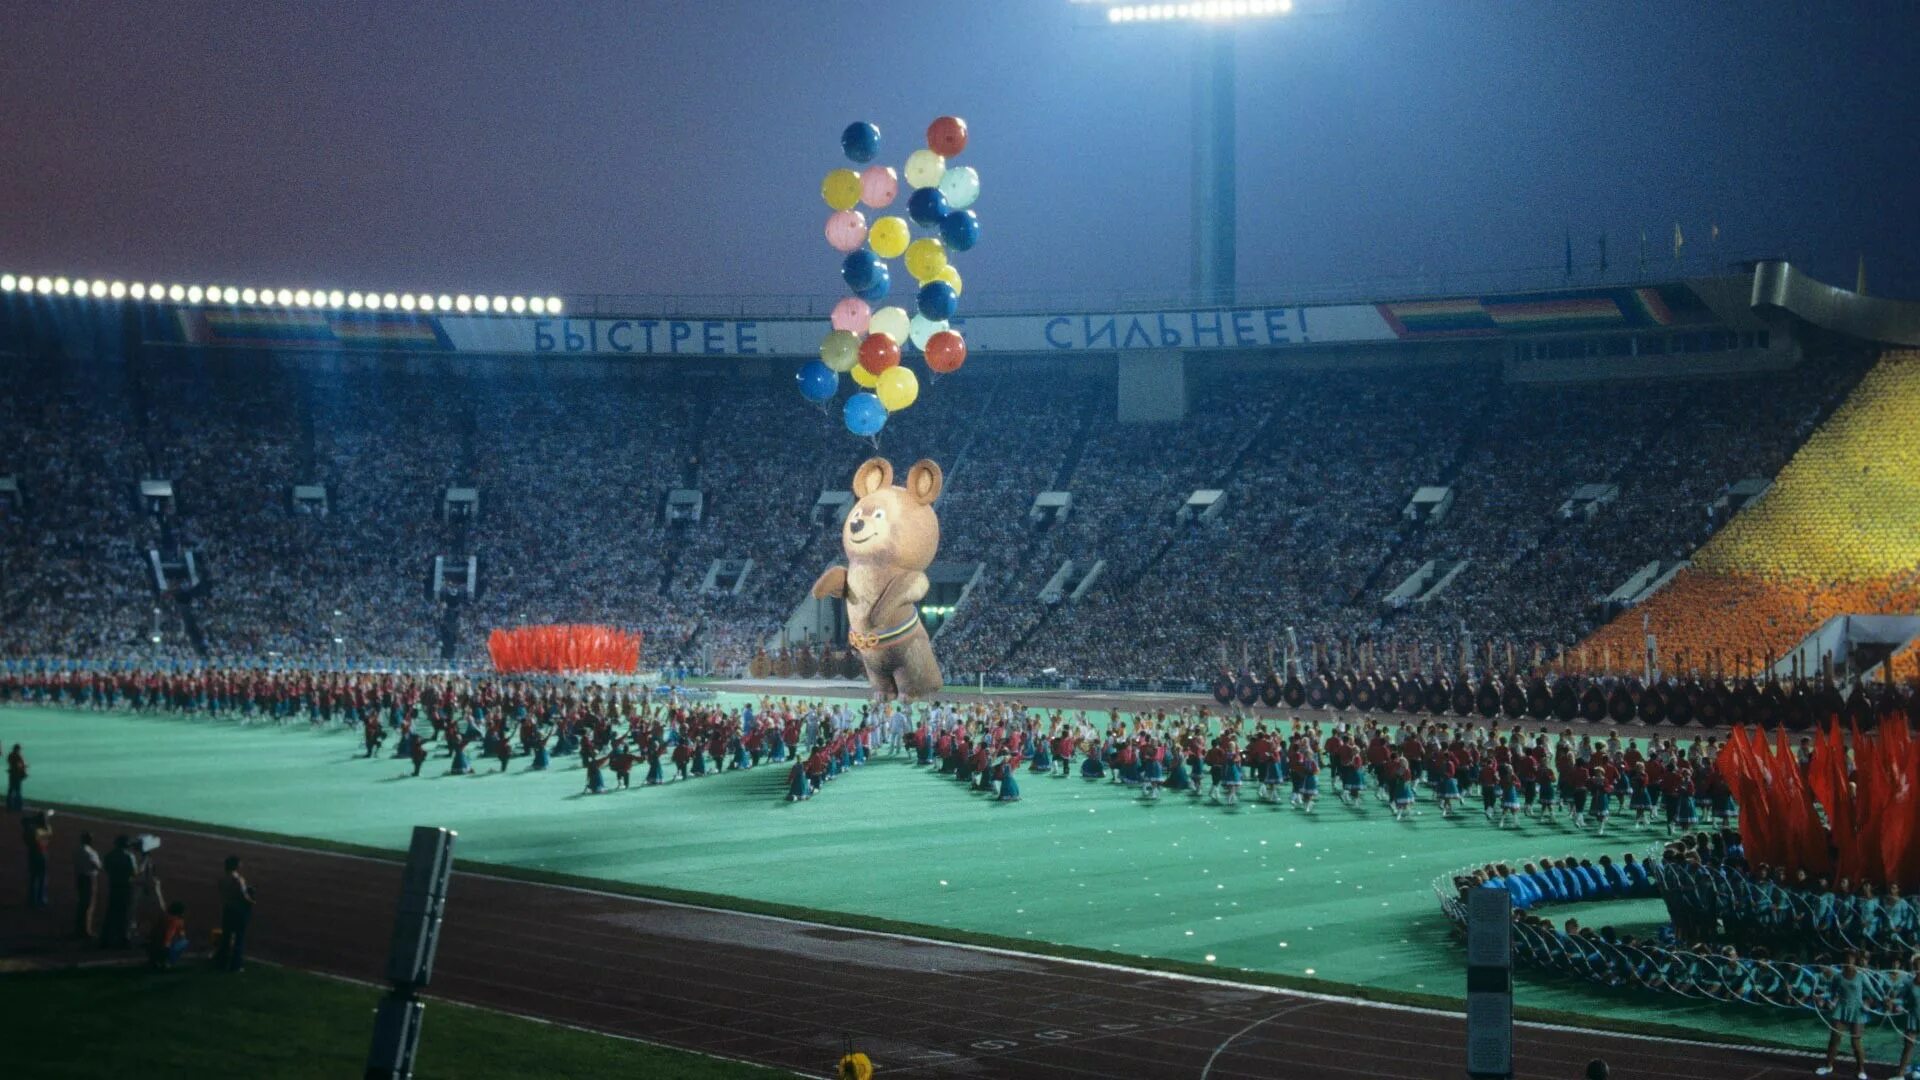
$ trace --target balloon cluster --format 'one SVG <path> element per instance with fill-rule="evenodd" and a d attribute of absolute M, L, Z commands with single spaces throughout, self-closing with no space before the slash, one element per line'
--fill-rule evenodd
<path fill-rule="evenodd" d="M 980 193 L 980 176 L 973 167 L 948 165 L 967 145 L 967 125 L 959 117 L 941 116 L 927 128 L 927 145 L 910 153 L 902 170 L 910 189 L 904 215 L 884 215 L 869 224 L 857 205 L 880 211 L 892 205 L 900 194 L 900 175 L 891 167 L 872 163 L 879 149 L 880 131 L 873 123 L 855 122 L 842 131 L 841 144 L 847 159 L 864 169 L 840 168 L 827 173 L 820 190 L 831 211 L 824 226 L 827 242 L 844 256 L 840 273 L 849 293 L 831 310 L 832 329 L 821 342 L 819 359 L 804 364 L 797 376 L 801 393 L 809 401 L 824 405 L 838 394 L 840 375 L 849 373 L 859 388 L 842 406 L 846 427 L 857 436 L 870 437 L 880 432 L 890 414 L 912 406 L 920 391 L 918 375 L 901 361 L 903 346 L 920 349 L 931 372 L 944 374 L 959 370 L 966 358 L 966 343 L 951 325 L 964 284 L 950 256 L 973 249 L 979 238 L 979 220 L 972 208 Z M 887 261 L 904 256 L 905 271 L 917 284 L 910 307 L 891 305 L 873 308 L 892 292 L 893 273 Z M 915 238 L 914 226 L 928 233 Z"/>

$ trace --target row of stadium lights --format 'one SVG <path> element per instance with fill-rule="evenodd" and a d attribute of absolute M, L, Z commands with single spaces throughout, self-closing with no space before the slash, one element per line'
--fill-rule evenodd
<path fill-rule="evenodd" d="M 1189 19 L 1223 19 L 1288 14 L 1293 8 L 1292 0 L 1202 0 L 1202 2 L 1155 4 L 1117 4 L 1107 9 L 1106 18 L 1111 23 Z"/>
<path fill-rule="evenodd" d="M 561 314 L 564 304 L 559 297 L 485 296 L 345 292 L 334 290 L 236 288 L 231 286 L 168 285 L 95 280 L 21 276 L 0 273 L 0 293 L 36 293 L 40 295 L 99 299 L 211 304 L 396 311 Z"/>

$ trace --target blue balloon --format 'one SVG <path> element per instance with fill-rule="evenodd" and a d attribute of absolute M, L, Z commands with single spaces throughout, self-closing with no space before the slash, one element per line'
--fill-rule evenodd
<path fill-rule="evenodd" d="M 971 210 L 949 212 L 941 218 L 939 224 L 942 239 L 947 248 L 964 253 L 976 245 L 979 235 L 979 227 L 977 215 Z"/>
<path fill-rule="evenodd" d="M 867 391 L 850 396 L 844 407 L 843 414 L 847 429 L 857 436 L 870 437 L 878 433 L 887 421 L 888 411 L 875 394 Z"/>
<path fill-rule="evenodd" d="M 883 261 L 878 267 L 876 274 L 868 287 L 854 290 L 855 295 L 871 304 L 886 298 L 890 291 L 890 271 Z"/>
<path fill-rule="evenodd" d="M 927 319 L 938 322 L 950 319 L 956 311 L 958 295 L 950 284 L 943 281 L 933 281 L 923 286 L 917 293 L 916 302 L 918 312 Z"/>
<path fill-rule="evenodd" d="M 796 376 L 800 392 L 810 402 L 823 403 L 831 399 L 838 390 L 838 375 L 821 360 L 815 359 L 809 361 L 800 368 Z"/>
<path fill-rule="evenodd" d="M 914 223 L 930 228 L 939 226 L 950 210 L 946 197 L 935 187 L 916 188 L 911 194 L 908 203 L 908 215 Z"/>
<path fill-rule="evenodd" d="M 870 287 L 887 272 L 883 260 L 871 251 L 863 248 L 849 253 L 842 262 L 842 276 L 848 287 L 857 293 Z"/>
<path fill-rule="evenodd" d="M 849 125 L 842 133 L 841 142 L 845 155 L 851 160 L 857 163 L 867 163 L 877 154 L 880 138 L 880 129 L 870 122 L 858 121 Z"/>

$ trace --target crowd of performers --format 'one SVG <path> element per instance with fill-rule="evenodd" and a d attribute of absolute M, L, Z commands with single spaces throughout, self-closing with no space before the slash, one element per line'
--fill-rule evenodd
<path fill-rule="evenodd" d="M 358 730 L 366 758 L 386 755 L 409 762 L 416 778 L 436 754 L 446 759 L 448 775 L 469 775 L 490 766 L 504 772 L 518 756 L 534 771 L 548 770 L 555 757 L 580 761 L 588 794 L 630 788 L 638 771 L 641 785 L 657 785 L 768 765 L 789 765 L 788 799 L 801 801 L 873 753 L 877 729 L 858 705 L 766 699 L 731 711 L 693 694 L 575 680 L 207 668 L 181 672 L 0 673 L 0 702 L 36 703 L 86 709 L 349 727 Z"/>
<path fill-rule="evenodd" d="M 1659 994 L 1792 1010 L 1817 1016 L 1829 1027 L 1826 1062 L 1818 1075 L 1835 1075 L 1843 1041 L 1849 1042 L 1857 1076 L 1869 1076 L 1864 1044 L 1865 1028 L 1884 1022 L 1901 1036 L 1901 1054 L 1894 1076 L 1915 1077 L 1915 1041 L 1920 1038 L 1920 953 L 1913 948 L 1914 912 L 1891 884 L 1889 893 L 1848 895 L 1818 879 L 1787 880 L 1775 867 L 1748 866 L 1738 830 L 1722 829 L 1685 835 L 1667 843 L 1657 859 L 1598 857 L 1490 865 L 1457 873 L 1442 891 L 1442 907 L 1457 926 L 1466 927 L 1466 895 L 1476 888 L 1504 889 L 1513 900 L 1515 962 L 1618 988 L 1636 987 Z M 1664 900 L 1673 921 L 1646 937 L 1572 918 L 1557 922 L 1543 913 L 1557 903 L 1578 902 L 1589 919 L 1601 915 L 1594 902 L 1657 896 Z"/>
<path fill-rule="evenodd" d="M 1204 707 L 1141 714 L 1034 712 L 1012 704 L 975 704 L 927 708 L 903 739 L 920 763 L 1010 801 L 1019 798 L 1019 773 L 1101 780 L 1135 789 L 1144 801 L 1169 793 L 1235 807 L 1249 786 L 1256 801 L 1314 813 L 1322 797 L 1322 773 L 1341 806 L 1365 806 L 1369 792 L 1401 822 L 1419 815 L 1418 803 L 1430 801 L 1444 818 L 1469 813 L 1475 800 L 1487 823 L 1504 828 L 1559 820 L 1603 834 L 1615 817 L 1630 816 L 1635 827 L 1687 830 L 1706 817 L 1725 824 L 1736 813 L 1727 783 L 1714 767 L 1720 744 L 1712 737 L 1683 745 L 1674 738 L 1623 738 L 1617 733 L 1525 731 L 1521 725 L 1411 718 L 1398 722 L 1375 717 L 1325 726 L 1297 718 L 1276 721 L 1235 713 L 1214 715 Z"/>
<path fill-rule="evenodd" d="M 1523 723 L 1369 716 L 1324 725 L 1194 707 L 1130 714 L 1030 709 L 1012 701 L 901 706 L 769 698 L 733 710 L 681 693 L 568 679 L 206 668 L 192 671 L 0 673 L 0 701 L 36 701 L 76 707 L 356 727 L 368 758 L 384 753 L 410 762 L 416 777 L 437 752 L 455 775 L 491 766 L 504 772 L 517 756 L 543 771 L 556 757 L 580 760 L 589 792 L 657 784 L 774 764 L 788 766 L 788 799 L 803 801 L 884 746 L 1010 802 L 1018 799 L 1020 774 L 1104 780 L 1155 801 L 1167 793 L 1236 807 L 1248 787 L 1257 801 L 1315 813 L 1322 797 L 1322 774 L 1342 806 L 1363 807 L 1370 793 L 1400 821 L 1411 821 L 1428 802 L 1445 818 L 1479 810 L 1488 823 L 1505 828 L 1560 819 L 1603 834 L 1612 820 L 1629 814 L 1635 826 L 1685 830 L 1706 817 L 1725 824 L 1735 813 L 1728 786 L 1714 768 L 1717 739 L 1622 738 L 1618 732 L 1525 730 Z"/>

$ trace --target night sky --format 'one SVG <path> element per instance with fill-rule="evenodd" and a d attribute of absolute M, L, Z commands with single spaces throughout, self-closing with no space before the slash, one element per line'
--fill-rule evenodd
<path fill-rule="evenodd" d="M 133 279 L 514 293 L 812 294 L 837 290 L 836 257 L 821 238 L 820 176 L 840 162 L 837 132 L 856 117 L 882 125 L 883 160 L 898 166 L 934 115 L 957 112 L 972 125 L 967 162 L 983 173 L 981 246 L 958 261 L 969 281 L 1002 297 L 1175 293 L 1187 285 L 1191 28 L 1087 28 L 1067 0 L 904 3 L 775 2 L 579 3 L 106 3 L 0 0 L 0 269 Z M 1920 296 L 1920 4 L 1882 3 L 1350 1 L 1342 13 L 1238 25 L 1241 292 L 1271 299 L 1344 282 L 1560 266 L 1568 229 L 1578 262 L 1591 263 L 1603 232 L 1616 270 L 1633 263 L 1642 229 L 1654 258 L 1665 259 L 1676 219 L 1697 253 L 1717 222 L 1723 254 L 1786 254 L 1847 285 L 1863 252 L 1872 290 Z"/>

